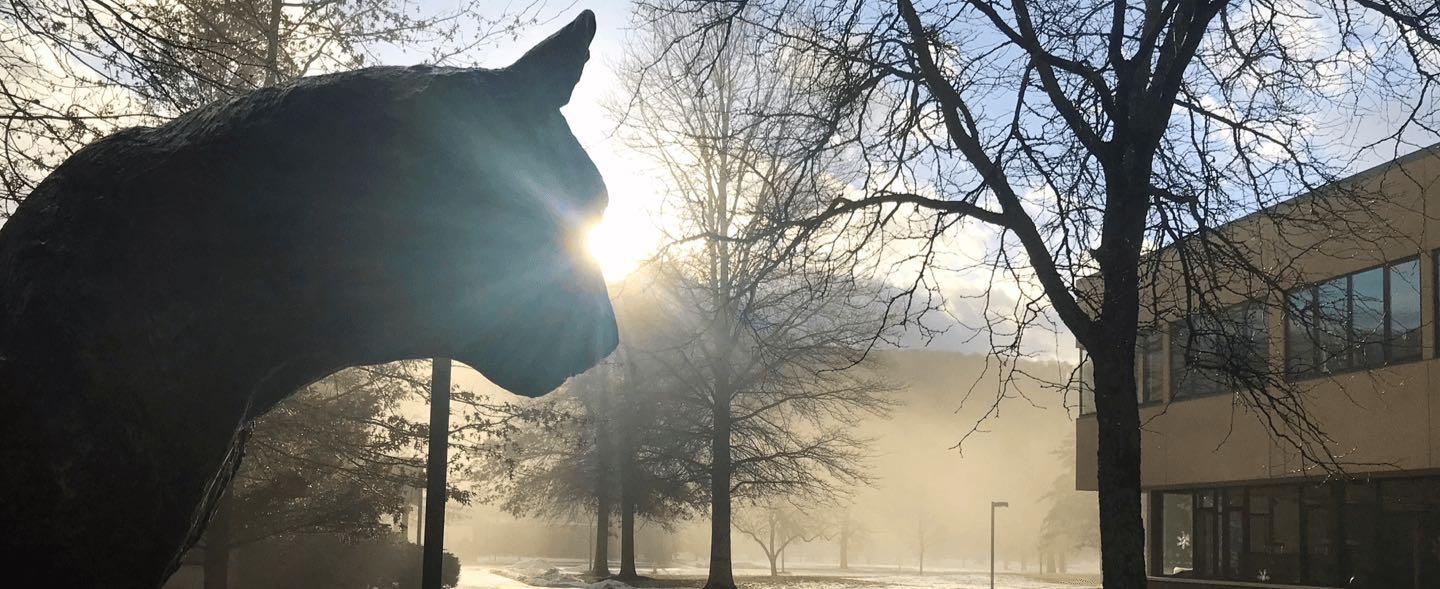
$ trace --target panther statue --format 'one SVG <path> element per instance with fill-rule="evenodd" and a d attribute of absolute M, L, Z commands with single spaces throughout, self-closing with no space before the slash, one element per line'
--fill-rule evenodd
<path fill-rule="evenodd" d="M 381 67 L 307 78 L 208 105 L 158 127 L 123 130 L 76 152 L 39 185 L 0 230 L 0 561 L 15 563 L 0 574 L 13 587 L 152 588 L 162 585 L 201 533 L 240 459 L 244 424 L 303 386 L 345 367 L 424 357 L 455 357 L 515 394 L 541 395 L 602 359 L 618 344 L 614 317 L 599 270 L 581 249 L 585 230 L 608 200 L 602 178 L 561 115 L 586 61 L 596 22 L 588 10 L 507 68 Z"/>

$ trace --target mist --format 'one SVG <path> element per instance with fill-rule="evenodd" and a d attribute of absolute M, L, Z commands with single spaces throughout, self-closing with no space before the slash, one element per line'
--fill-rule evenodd
<path fill-rule="evenodd" d="M 1071 365 L 1030 361 L 1015 368 L 1037 378 L 1018 376 L 990 356 L 943 350 L 888 350 L 875 352 L 875 364 L 864 368 L 895 387 L 886 395 L 896 402 L 888 416 L 869 416 L 855 427 L 868 452 L 863 467 L 868 481 L 843 487 L 833 498 L 795 505 L 820 522 L 809 538 L 797 539 L 784 549 L 784 575 L 839 574 L 843 541 L 849 573 L 920 575 L 940 576 L 961 571 L 989 571 L 991 501 L 1010 503 L 996 512 L 996 571 L 1041 574 L 1046 516 L 1084 519 L 1086 514 L 1063 513 L 1068 505 L 1094 506 L 1094 493 L 1074 490 L 1074 401 L 1040 380 L 1064 382 Z M 445 545 L 465 562 L 497 567 L 546 568 L 537 562 L 580 569 L 594 551 L 594 515 L 580 512 L 569 518 L 516 517 L 493 505 L 477 504 L 452 510 Z M 644 521 L 636 532 L 640 568 L 647 574 L 703 574 L 709 539 L 703 511 L 666 526 Z M 1098 573 L 1098 534 L 1090 514 L 1080 538 L 1065 538 L 1064 572 Z M 768 576 L 769 560 L 763 546 L 736 529 L 734 541 L 735 568 L 739 575 Z M 611 559 L 619 559 L 618 543 L 612 543 Z"/>

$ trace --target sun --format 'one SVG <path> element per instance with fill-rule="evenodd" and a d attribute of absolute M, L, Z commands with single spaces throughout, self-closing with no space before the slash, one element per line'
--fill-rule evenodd
<path fill-rule="evenodd" d="M 658 231 L 642 213 L 631 208 L 618 208 L 612 204 L 607 210 L 602 220 L 589 230 L 585 243 L 589 254 L 598 264 L 607 282 L 617 282 L 625 278 L 653 253 L 658 240 Z"/>

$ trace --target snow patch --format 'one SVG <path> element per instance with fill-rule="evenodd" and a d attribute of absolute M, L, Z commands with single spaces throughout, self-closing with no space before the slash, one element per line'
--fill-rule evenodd
<path fill-rule="evenodd" d="M 546 560 L 533 558 L 518 561 L 508 566 L 491 570 L 495 574 L 510 578 L 530 586 L 558 588 L 584 588 L 588 585 L 579 574 L 565 571 L 554 566 Z"/>
<path fill-rule="evenodd" d="M 607 579 L 586 585 L 584 589 L 635 589 L 631 586 L 618 580 L 612 579 Z"/>

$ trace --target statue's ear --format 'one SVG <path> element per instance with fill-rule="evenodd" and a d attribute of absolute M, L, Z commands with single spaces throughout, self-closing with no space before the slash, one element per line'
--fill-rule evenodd
<path fill-rule="evenodd" d="M 588 47 L 596 32 L 596 23 L 594 13 L 585 9 L 573 21 L 532 48 L 506 70 L 518 77 L 518 82 L 528 86 L 528 93 L 543 104 L 556 108 L 567 104 L 589 56 Z"/>

